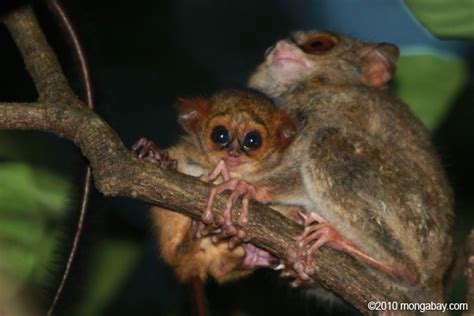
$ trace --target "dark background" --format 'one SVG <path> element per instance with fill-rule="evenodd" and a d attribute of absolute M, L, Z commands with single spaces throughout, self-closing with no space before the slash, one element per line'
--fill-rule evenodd
<path fill-rule="evenodd" d="M 243 85 L 254 67 L 259 63 L 266 48 L 291 30 L 315 28 L 339 31 L 369 41 L 388 41 L 401 45 L 418 44 L 454 54 L 467 61 L 469 77 L 449 112 L 433 132 L 433 137 L 456 192 L 458 220 L 456 234 L 458 241 L 471 225 L 474 203 L 472 186 L 474 117 L 473 104 L 473 61 L 472 46 L 466 42 L 440 41 L 430 36 L 404 9 L 401 1 L 287 1 L 151 0 L 123 1 L 63 0 L 64 5 L 77 28 L 89 60 L 94 85 L 98 113 L 117 131 L 127 146 L 131 146 L 139 137 L 146 136 L 164 148 L 176 141 L 180 132 L 176 122 L 173 105 L 178 97 L 205 95 L 222 88 Z M 90 304 L 90 293 L 100 286 L 88 276 L 88 269 L 98 264 L 94 261 L 101 245 L 111 240 L 132 243 L 137 250 L 137 258 L 125 277 L 103 298 L 97 315 L 188 315 L 192 309 L 188 287 L 177 283 L 171 271 L 158 258 L 146 204 L 128 199 L 106 198 L 94 193 L 79 254 L 57 315 L 75 315 L 81 310 L 80 306 Z M 311 314 L 330 305 L 326 302 L 318 304 L 291 289 L 272 272 L 263 270 L 247 280 L 220 287 L 211 283 L 208 289 L 209 308 L 217 315 Z M 52 136 L 35 133 L 11 133 L 19 146 L 26 148 L 23 155 L 15 158 L 43 168 L 50 168 L 76 184 L 76 192 L 71 199 L 71 213 L 66 220 L 54 224 L 65 227 L 63 241 L 50 268 L 53 280 L 61 270 L 63 255 L 68 252 L 68 240 L 77 216 L 74 212 L 81 181 L 82 159 L 77 149 L 71 144 Z M 37 95 L 11 39 L 3 25 L 0 29 L 0 101 L 33 101 Z M 78 94 L 82 95 L 77 66 L 61 31 L 50 11 L 38 0 L 35 8 L 48 39 L 57 53 L 68 77 Z M 33 293 L 43 305 L 47 305 L 54 282 L 41 287 L 25 287 L 24 291 Z M 120 265 L 120 257 L 114 261 L 102 263 L 106 267 Z M 453 300 L 462 301 L 459 293 Z M 450 80 L 448 75 L 438 80 Z"/>

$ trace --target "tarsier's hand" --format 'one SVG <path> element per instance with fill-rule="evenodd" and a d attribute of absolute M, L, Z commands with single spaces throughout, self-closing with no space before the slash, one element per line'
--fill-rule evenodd
<path fill-rule="evenodd" d="M 268 203 L 270 200 L 265 188 L 250 184 L 247 182 L 239 179 L 231 178 L 224 160 L 221 160 L 210 174 L 202 177 L 201 180 L 207 182 L 213 181 L 222 175 L 224 181 L 213 188 L 210 195 L 205 209 L 202 215 L 202 222 L 199 226 L 197 233 L 202 236 L 213 233 L 212 240 L 216 242 L 222 239 L 229 238 L 229 247 L 233 248 L 241 243 L 245 240 L 245 233 L 241 230 L 236 228 L 232 222 L 232 206 L 237 199 L 242 196 L 242 206 L 239 217 L 239 223 L 244 226 L 248 220 L 248 206 L 250 199 L 263 203 Z M 212 212 L 217 194 L 227 190 L 233 191 L 227 201 L 223 216 L 213 216 Z"/>
<path fill-rule="evenodd" d="M 228 239 L 228 248 L 233 249 L 240 245 L 244 247 L 245 251 L 245 255 L 237 267 L 237 270 L 251 270 L 264 267 L 277 268 L 280 262 L 278 259 L 266 251 L 255 246 L 249 243 L 244 231 L 235 227 L 232 220 L 232 207 L 235 201 L 242 196 L 242 206 L 239 215 L 239 225 L 244 226 L 248 220 L 248 204 L 251 199 L 262 203 L 266 203 L 270 202 L 270 198 L 266 189 L 260 186 L 250 184 L 247 182 L 239 179 L 231 178 L 224 160 L 221 160 L 210 174 L 200 177 L 202 181 L 209 182 L 213 181 L 221 175 L 224 181 L 213 188 L 210 195 L 200 223 L 192 225 L 197 237 L 212 235 L 211 240 L 215 243 L 219 242 L 224 239 Z M 227 190 L 232 191 L 227 201 L 223 216 L 220 215 L 214 216 L 212 212 L 217 194 Z"/>
<path fill-rule="evenodd" d="M 171 159 L 166 152 L 160 152 L 159 148 L 152 141 L 142 137 L 132 146 L 132 150 L 136 152 L 139 159 L 155 164 L 159 165 L 161 168 L 166 169 L 177 170 L 177 160 Z"/>

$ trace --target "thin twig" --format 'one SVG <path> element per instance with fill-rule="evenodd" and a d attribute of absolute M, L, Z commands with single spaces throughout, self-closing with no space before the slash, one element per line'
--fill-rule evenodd
<path fill-rule="evenodd" d="M 94 110 L 95 105 L 89 69 L 85 53 L 80 42 L 76 31 L 65 11 L 65 10 L 58 0 L 50 0 L 49 3 L 51 9 L 60 22 L 62 28 L 66 34 L 66 36 L 71 42 L 72 50 L 75 54 L 80 66 L 80 71 L 85 95 L 86 103 L 89 109 Z M 62 294 L 65 285 L 70 273 L 72 265 L 76 255 L 83 229 L 92 188 L 92 171 L 90 166 L 87 166 L 85 172 L 83 191 L 76 228 L 71 248 L 63 274 L 59 285 L 56 291 L 49 309 L 46 316 L 52 316 L 56 306 Z"/>

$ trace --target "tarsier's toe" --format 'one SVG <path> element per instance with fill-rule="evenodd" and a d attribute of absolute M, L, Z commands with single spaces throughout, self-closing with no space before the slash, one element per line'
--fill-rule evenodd
<path fill-rule="evenodd" d="M 238 246 L 242 244 L 242 239 L 241 239 L 236 236 L 235 236 L 231 238 L 228 243 L 228 248 L 231 250 L 235 249 Z"/>
<path fill-rule="evenodd" d="M 304 265 L 300 262 L 298 262 L 293 265 L 293 268 L 296 272 L 298 276 L 301 280 L 307 280 L 310 278 L 308 274 L 305 272 Z"/>
<path fill-rule="evenodd" d="M 170 158 L 168 154 L 169 153 L 163 153 L 162 155 L 158 152 L 151 152 L 155 159 L 158 160 L 159 160 L 161 168 L 171 170 L 176 170 L 177 168 L 177 160 L 173 159 Z"/>
<path fill-rule="evenodd" d="M 237 229 L 235 236 L 232 237 L 229 241 L 229 249 L 233 249 L 239 245 L 246 241 L 246 237 L 247 237 L 245 232 L 239 229 Z"/>
<path fill-rule="evenodd" d="M 196 236 L 197 238 L 201 238 L 211 234 L 215 234 L 220 233 L 220 230 L 217 228 L 212 224 L 208 225 L 203 223 L 204 222 L 199 222 L 197 231 Z"/>
<path fill-rule="evenodd" d="M 305 267 L 301 261 L 298 261 L 289 266 L 287 265 L 281 265 L 283 268 L 281 275 L 283 278 L 292 279 L 290 285 L 293 287 L 308 287 L 317 283 L 309 276 L 313 273 L 308 273 Z"/>
<path fill-rule="evenodd" d="M 312 280 L 313 279 L 303 280 L 299 278 L 297 278 L 291 282 L 291 286 L 295 288 L 306 287 L 311 287 L 317 284 L 317 282 Z"/>
<path fill-rule="evenodd" d="M 315 274 L 314 273 L 313 262 L 312 257 L 310 252 L 308 255 L 307 253 L 307 257 L 304 264 L 304 272 L 309 275 Z"/>
<path fill-rule="evenodd" d="M 202 222 L 203 222 L 208 225 L 212 223 L 214 219 L 212 212 L 207 210 L 205 211 L 204 211 L 201 217 Z"/>
<path fill-rule="evenodd" d="M 225 239 L 229 238 L 228 234 L 225 231 L 221 230 L 216 234 L 211 237 L 211 241 L 214 243 L 217 243 Z"/>
<path fill-rule="evenodd" d="M 223 228 L 227 235 L 227 237 L 233 236 L 237 235 L 237 229 L 236 227 L 232 225 L 227 225 L 229 226 L 224 226 L 224 228 Z"/>
<path fill-rule="evenodd" d="M 141 138 L 132 145 L 132 149 L 133 151 L 137 151 L 139 148 L 143 147 L 148 140 L 145 138 L 143 137 Z"/>
<path fill-rule="evenodd" d="M 212 231 L 209 232 L 209 234 L 213 234 L 211 238 L 212 242 L 216 243 L 228 238 L 228 243 L 229 249 L 233 249 L 244 242 L 246 238 L 246 233 L 232 225 L 229 226 L 219 226 Z M 211 225 L 206 225 L 209 226 Z"/>

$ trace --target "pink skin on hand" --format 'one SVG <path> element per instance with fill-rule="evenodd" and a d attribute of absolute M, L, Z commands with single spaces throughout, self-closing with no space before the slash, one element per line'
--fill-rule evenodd
<path fill-rule="evenodd" d="M 232 222 L 232 206 L 237 199 L 242 195 L 242 206 L 239 218 L 239 224 L 244 225 L 248 222 L 248 208 L 249 200 L 252 199 L 262 203 L 268 203 L 270 199 L 266 190 L 262 187 L 250 184 L 243 180 L 230 178 L 229 172 L 227 166 L 227 159 L 219 162 L 214 169 L 208 176 L 204 176 L 200 178 L 202 181 L 209 182 L 214 180 L 222 174 L 224 181 L 213 188 L 210 195 L 201 219 L 205 224 L 209 225 L 213 224 L 213 227 L 224 226 L 218 235 L 215 236 L 214 240 L 233 236 L 237 236 L 241 240 L 245 237 L 243 233 L 235 228 Z M 223 221 L 218 218 L 214 219 L 212 211 L 217 195 L 226 190 L 232 191 L 227 201 L 223 216 Z M 201 231 L 206 235 L 206 230 Z"/>
<path fill-rule="evenodd" d="M 232 237 L 229 241 L 229 248 L 233 248 L 242 243 L 245 237 L 245 233 L 235 228 L 232 223 L 231 212 L 232 205 L 239 196 L 243 194 L 242 209 L 239 221 L 243 226 L 247 222 L 248 204 L 250 198 L 266 203 L 270 201 L 265 190 L 260 187 L 256 187 L 238 179 L 231 179 L 226 163 L 235 168 L 243 163 L 237 158 L 228 156 L 226 160 L 221 160 L 209 175 L 201 176 L 200 179 L 205 182 L 210 182 L 222 175 L 224 182 L 214 188 L 207 204 L 206 209 L 202 216 L 203 222 L 208 223 L 208 227 L 203 223 L 196 224 L 195 220 L 192 223 L 191 230 L 192 234 L 199 237 L 199 235 L 207 235 L 209 231 L 219 231 L 223 225 L 225 230 L 220 232 L 216 235 L 211 238 L 215 242 L 223 238 Z M 140 138 L 131 148 L 137 152 L 138 158 L 160 166 L 161 168 L 172 169 L 176 169 L 177 161 L 169 158 L 168 153 L 162 153 L 153 142 L 145 138 Z M 279 263 L 278 259 L 273 256 L 269 253 L 249 243 L 244 245 L 246 251 L 246 255 L 238 267 L 238 269 L 247 270 L 265 267 L 274 267 Z M 221 192 L 228 189 L 234 190 L 228 200 L 224 214 L 224 218 L 218 217 L 214 220 L 212 214 L 212 210 L 216 195 Z"/>
<path fill-rule="evenodd" d="M 305 228 L 303 233 L 298 242 L 298 250 L 297 254 L 292 256 L 294 259 L 293 268 L 296 272 L 299 278 L 304 282 L 310 280 L 310 275 L 314 273 L 312 254 L 322 246 L 326 245 L 334 249 L 346 252 L 355 258 L 360 260 L 390 275 L 398 275 L 400 272 L 380 262 L 364 253 L 353 243 L 342 236 L 333 228 L 320 216 L 313 212 L 306 214 L 300 211 L 299 214 L 303 220 Z"/>
<path fill-rule="evenodd" d="M 176 170 L 177 168 L 177 160 L 171 159 L 166 152 L 160 151 L 158 147 L 151 141 L 143 137 L 142 137 L 132 146 L 132 150 L 136 152 L 139 159 L 158 165 L 163 169 L 167 169 Z"/>
<path fill-rule="evenodd" d="M 250 199 L 258 201 L 262 203 L 269 203 L 270 199 L 265 188 L 258 186 L 252 185 L 242 180 L 230 178 L 228 167 L 229 162 L 234 167 L 242 164 L 238 158 L 228 157 L 224 160 L 221 160 L 210 174 L 206 176 L 201 176 L 201 180 L 207 182 L 213 181 L 222 175 L 224 181 L 215 187 L 211 192 L 204 212 L 202 216 L 202 223 L 198 223 L 197 234 L 198 237 L 213 233 L 212 241 L 217 242 L 222 239 L 231 237 L 228 243 L 230 249 L 234 248 L 245 240 L 245 233 L 234 226 L 232 220 L 232 207 L 234 202 L 242 195 L 242 206 L 239 218 L 239 224 L 243 226 L 248 222 L 248 208 Z M 244 247 L 247 252 L 238 269 L 245 270 L 266 267 L 275 267 L 279 264 L 279 260 L 266 251 L 255 246 L 249 243 L 245 243 Z M 227 190 L 231 190 L 232 192 L 227 201 L 223 216 L 218 216 L 214 219 L 212 212 L 216 197 L 220 193 Z"/>

